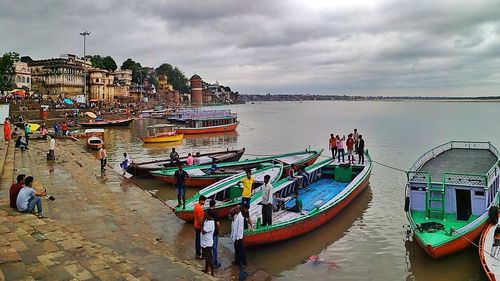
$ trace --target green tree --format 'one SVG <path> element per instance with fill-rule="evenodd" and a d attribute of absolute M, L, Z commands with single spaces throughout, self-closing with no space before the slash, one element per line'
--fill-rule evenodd
<path fill-rule="evenodd" d="M 130 58 L 127 59 L 127 60 L 122 63 L 121 69 L 127 69 L 132 70 L 132 78 L 133 82 L 140 83 L 145 77 L 145 72 L 142 68 L 141 64 L 137 62 L 136 62 Z"/>
<path fill-rule="evenodd" d="M 92 66 L 98 68 L 105 69 L 109 71 L 114 71 L 117 69 L 117 65 L 114 59 L 110 56 L 102 57 L 99 55 L 95 55 L 91 57 Z"/>
<path fill-rule="evenodd" d="M 158 76 L 162 74 L 167 76 L 169 84 L 171 84 L 175 90 L 179 90 L 181 93 L 185 93 L 189 92 L 189 88 L 187 84 L 188 79 L 187 78 L 181 70 L 167 63 L 165 63 L 161 65 L 156 69 L 156 73 Z"/>
<path fill-rule="evenodd" d="M 8 90 L 13 88 L 14 84 L 10 81 L 10 77 L 14 72 L 14 65 L 13 65 L 15 61 L 19 60 L 19 54 L 15 52 L 9 52 L 4 54 L 3 54 L 1 58 L 0 59 L 0 90 Z"/>

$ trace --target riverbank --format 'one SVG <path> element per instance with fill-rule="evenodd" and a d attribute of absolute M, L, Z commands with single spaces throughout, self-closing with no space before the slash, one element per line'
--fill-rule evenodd
<path fill-rule="evenodd" d="M 180 221 L 159 201 L 111 169 L 101 175 L 97 160 L 93 154 L 86 151 L 80 142 L 59 139 L 56 148 L 56 162 L 46 161 L 46 142 L 32 140 L 30 144 L 30 150 L 23 152 L 14 148 L 13 141 L 7 146 L 3 141 L 0 145 L 0 168 L 2 179 L 0 186 L 0 280 L 31 279 L 73 279 L 88 280 L 92 279 L 113 280 L 189 280 L 212 279 L 201 271 L 205 262 L 194 259 L 194 233 L 192 225 Z M 8 198 L 9 187 L 15 177 L 21 173 L 35 176 L 34 187 L 39 190 L 45 189 L 57 199 L 52 201 L 43 200 L 44 212 L 48 219 L 39 219 L 32 215 L 19 213 L 9 207 Z M 233 256 L 228 249 L 220 247 L 222 266 L 215 276 L 224 280 L 235 279 L 239 270 L 231 265 Z M 252 275 L 249 280 L 270 279 L 265 273 L 250 265 L 248 269 Z"/>

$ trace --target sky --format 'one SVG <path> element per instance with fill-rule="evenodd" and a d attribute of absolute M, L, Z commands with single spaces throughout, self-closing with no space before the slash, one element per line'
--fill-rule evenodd
<path fill-rule="evenodd" d="M 0 0 L 0 53 L 12 51 L 38 59 L 51 58 L 67 53 L 83 55 L 83 38 L 78 33 L 86 30 L 92 33 L 87 39 L 87 54 L 111 55 L 119 65 L 129 57 L 145 66 L 156 67 L 165 62 L 178 67 L 189 77 L 196 73 L 209 83 L 217 81 L 243 94 L 292 93 L 366 95 L 471 96 L 500 95 L 500 4 L 499 0 L 483 1 L 457 0 L 430 1 L 424 0 L 348 0 L 271 1 L 267 0 L 194 0 L 142 1 L 120 0 L 71 1 L 53 0 L 38 1 L 18 0 Z"/>

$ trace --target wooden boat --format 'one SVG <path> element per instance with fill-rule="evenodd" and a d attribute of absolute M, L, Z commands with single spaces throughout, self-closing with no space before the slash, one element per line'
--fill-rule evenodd
<path fill-rule="evenodd" d="M 172 142 L 179 141 L 183 139 L 183 134 L 176 134 L 175 126 L 168 124 L 158 124 L 156 125 L 148 126 L 146 130 L 147 132 L 147 136 L 141 138 L 146 143 Z"/>
<path fill-rule="evenodd" d="M 479 254 L 482 265 L 488 279 L 493 281 L 500 280 L 500 226 L 498 223 L 498 209 L 499 208 L 495 207 L 490 210 L 489 215 L 489 220 L 490 224 L 486 228 L 481 236 L 479 244 Z"/>
<path fill-rule="evenodd" d="M 252 221 L 257 224 L 255 229 L 247 229 L 244 233 L 244 244 L 248 247 L 278 242 L 308 233 L 329 221 L 345 208 L 356 196 L 368 186 L 372 165 L 370 157 L 366 154 L 365 165 L 340 164 L 335 162 L 331 158 L 323 160 L 306 167 L 307 176 L 300 176 L 296 181 L 285 178 L 274 185 L 273 193 L 280 196 L 284 201 L 285 207 L 290 208 L 295 205 L 295 201 L 292 197 L 296 190 L 303 204 L 301 213 L 283 209 L 273 212 L 272 219 L 272 225 L 261 226 L 262 208 L 260 204 L 262 198 L 261 194 L 254 196 L 249 210 Z M 306 181 L 307 190 L 303 187 Z"/>
<path fill-rule="evenodd" d="M 416 241 L 425 252 L 432 258 L 439 258 L 462 250 L 469 246 L 470 242 L 478 238 L 482 231 L 486 227 L 489 208 L 494 202 L 498 202 L 498 185 L 500 173 L 498 165 L 498 151 L 490 142 L 450 141 L 427 152 L 419 158 L 407 173 L 408 181 L 406 187 L 405 211 Z"/>
<path fill-rule="evenodd" d="M 87 146 L 92 149 L 98 149 L 102 148 L 105 143 L 104 138 L 104 129 L 86 129 L 85 131 Z"/>
<path fill-rule="evenodd" d="M 128 166 L 127 172 L 135 176 L 143 176 L 148 174 L 153 171 L 164 169 L 173 168 L 177 168 L 178 163 L 174 162 L 174 163 L 169 159 L 160 159 L 162 160 L 157 160 L 137 163 L 133 162 Z M 245 148 L 237 150 L 227 150 L 200 154 L 197 157 L 200 164 L 208 164 L 214 162 L 218 163 L 227 162 L 237 161 L 241 158 L 245 151 Z M 186 164 L 187 155 L 179 158 L 179 162 L 183 164 Z"/>
<path fill-rule="evenodd" d="M 80 122 L 79 124 L 83 127 L 97 127 L 118 126 L 128 126 L 133 122 L 134 118 L 124 118 L 126 119 L 106 120 L 101 120 L 97 119 L 95 120 L 91 120 L 88 122 Z"/>
<path fill-rule="evenodd" d="M 177 133 L 188 134 L 198 134 L 215 133 L 224 132 L 235 131 L 240 122 L 237 119 L 236 115 L 232 114 L 233 115 L 215 117 L 203 118 L 192 118 L 185 121 L 185 127 L 181 127 L 177 129 Z"/>
<path fill-rule="evenodd" d="M 212 199 L 216 200 L 215 210 L 220 217 L 227 217 L 230 209 L 236 205 L 241 203 L 241 187 L 236 184 L 246 176 L 245 171 L 237 174 L 217 182 L 201 190 L 186 201 L 186 208 L 176 207 L 175 212 L 176 216 L 186 221 L 190 222 L 194 221 L 194 215 L 193 210 L 194 206 L 198 201 L 199 195 L 204 195 L 207 199 Z M 263 184 L 264 176 L 269 174 L 271 177 L 270 182 L 273 183 L 279 179 L 283 170 L 283 164 L 264 164 L 259 170 L 253 169 L 252 174 L 255 180 L 253 192 L 251 193 L 256 194 L 260 192 Z M 208 200 L 206 205 L 208 207 Z"/>
<path fill-rule="evenodd" d="M 250 168 L 257 168 L 263 163 L 269 162 L 280 163 L 284 164 L 284 173 L 285 175 L 292 164 L 301 165 L 314 163 L 321 154 L 323 150 L 307 150 L 271 156 L 240 161 L 217 164 L 217 171 L 212 171 L 211 165 L 198 165 L 186 167 L 184 169 L 190 176 L 189 180 L 186 181 L 186 186 L 199 187 L 205 187 L 225 178 L 241 172 L 245 169 Z M 162 181 L 173 184 L 175 180 L 174 174 L 177 169 L 173 168 L 174 169 L 164 169 L 151 172 L 154 177 Z"/>

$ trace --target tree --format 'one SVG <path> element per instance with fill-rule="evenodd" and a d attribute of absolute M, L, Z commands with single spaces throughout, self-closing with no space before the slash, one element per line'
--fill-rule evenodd
<path fill-rule="evenodd" d="M 117 65 L 113 58 L 110 56 L 102 57 L 99 55 L 95 55 L 91 57 L 92 66 L 96 68 L 104 69 L 112 72 L 116 70 L 117 69 Z"/>
<path fill-rule="evenodd" d="M 181 70 L 167 63 L 165 63 L 161 65 L 156 69 L 156 74 L 159 75 L 163 74 L 167 76 L 168 78 L 169 84 L 171 84 L 175 90 L 179 90 L 181 93 L 185 93 L 189 92 L 189 88 L 187 85 L 188 80 L 187 78 Z"/>
<path fill-rule="evenodd" d="M 10 52 L 3 54 L 3 55 L 0 59 L 0 90 L 6 90 L 10 89 L 14 86 L 12 82 L 9 78 L 14 72 L 14 62 L 19 60 L 19 54 L 15 52 Z"/>
<path fill-rule="evenodd" d="M 127 69 L 132 70 L 132 80 L 137 83 L 141 84 L 142 81 L 145 77 L 145 72 L 142 68 L 141 64 L 137 62 L 136 62 L 130 58 L 127 59 L 127 60 L 122 63 L 121 69 Z"/>

